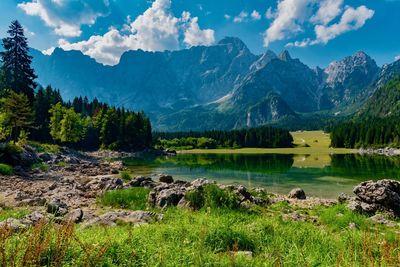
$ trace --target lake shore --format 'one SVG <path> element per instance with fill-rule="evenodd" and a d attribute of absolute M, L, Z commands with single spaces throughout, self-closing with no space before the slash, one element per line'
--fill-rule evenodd
<path fill-rule="evenodd" d="M 11 260 L 21 263 L 27 259 L 36 262 L 45 255 L 47 264 L 61 266 L 81 265 L 88 261 L 94 265 L 107 262 L 110 266 L 133 265 L 155 265 L 161 262 L 171 266 L 191 264 L 197 266 L 214 263 L 225 266 L 233 263 L 243 266 L 257 266 L 266 262 L 288 264 L 301 261 L 306 265 L 319 263 L 325 266 L 332 266 L 338 261 L 348 264 L 370 261 L 369 250 L 376 251 L 374 262 L 389 264 L 397 262 L 399 256 L 398 249 L 399 240 L 383 246 L 400 228 L 397 221 L 381 215 L 373 218 L 354 212 L 336 200 L 316 198 L 304 196 L 299 188 L 287 195 L 270 193 L 267 188 L 247 188 L 240 185 L 223 185 L 204 179 L 192 181 L 179 181 L 168 175 L 133 178 L 123 174 L 125 168 L 121 161 L 109 161 L 109 153 L 92 155 L 65 151 L 53 154 L 44 153 L 37 155 L 47 163 L 30 170 L 19 169 L 14 175 L 0 177 L 0 233 L 7 233 L 2 242 L 6 257 L 5 262 Z M 39 244 L 27 240 L 36 240 L 38 234 L 41 239 L 52 241 Z M 369 245 L 365 245 L 365 229 L 370 229 L 371 235 L 368 239 Z M 357 246 L 353 248 L 346 240 L 352 235 Z M 390 257 L 384 256 L 387 249 L 395 253 Z M 38 251 L 38 254 L 28 254 L 24 251 Z M 15 252 L 13 244 L 18 244 L 19 250 Z M 57 241 L 63 235 L 65 242 Z M 307 237 L 307 242 L 302 241 L 300 237 Z M 379 233 L 378 243 L 374 233 Z M 342 196 L 341 201 L 348 201 Z M 358 255 L 356 262 L 353 255 Z"/>

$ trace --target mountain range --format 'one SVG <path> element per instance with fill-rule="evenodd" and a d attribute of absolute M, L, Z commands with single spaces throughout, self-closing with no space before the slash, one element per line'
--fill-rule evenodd
<path fill-rule="evenodd" d="M 355 113 L 378 90 L 388 81 L 400 73 L 400 61 L 379 67 L 373 59 L 363 52 L 358 52 L 341 60 L 332 62 L 325 69 L 308 67 L 298 59 L 293 59 L 286 50 L 279 54 L 269 51 L 261 55 L 254 55 L 240 39 L 229 37 L 212 46 L 200 46 L 182 50 L 161 52 L 129 51 L 123 54 L 118 64 L 114 66 L 105 66 L 78 51 L 65 51 L 58 48 L 49 56 L 31 48 L 33 66 L 39 76 L 38 82 L 43 85 L 51 84 L 54 88 L 59 88 L 64 99 L 69 100 L 77 96 L 96 97 L 103 102 L 136 110 L 142 110 L 149 114 L 155 130 L 164 131 L 172 131 L 218 129 L 229 129 L 258 126 L 277 122 L 290 118 L 292 122 L 314 114 L 323 114 L 327 116 L 338 116 Z"/>

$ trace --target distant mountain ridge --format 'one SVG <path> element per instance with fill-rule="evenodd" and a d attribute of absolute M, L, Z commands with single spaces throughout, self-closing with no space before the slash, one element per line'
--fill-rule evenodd
<path fill-rule="evenodd" d="M 287 50 L 278 55 L 269 50 L 262 55 L 254 55 L 239 38 L 227 37 L 215 45 L 207 47 L 201 46 L 178 51 L 155 52 L 129 51 L 123 54 L 118 65 L 112 66 L 105 66 L 78 51 L 67 51 L 57 48 L 50 57 L 32 49 L 33 65 L 39 77 L 38 81 L 44 85 L 50 84 L 60 89 L 64 99 L 71 99 L 76 96 L 83 95 L 115 105 L 144 111 L 150 115 L 155 129 L 166 131 L 215 129 L 227 129 L 257 126 L 274 122 L 287 118 L 318 112 L 327 112 L 331 114 L 339 114 L 362 104 L 383 84 L 400 71 L 400 63 L 385 66 L 381 69 L 376 65 L 375 61 L 363 52 L 358 52 L 342 60 L 333 62 L 325 69 L 317 68 L 313 69 L 304 64 L 298 59 L 293 59 Z"/>

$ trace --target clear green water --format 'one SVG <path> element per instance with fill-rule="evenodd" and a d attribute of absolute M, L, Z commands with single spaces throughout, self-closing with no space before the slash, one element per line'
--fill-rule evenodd
<path fill-rule="evenodd" d="M 293 188 L 300 187 L 304 189 L 307 195 L 326 198 L 337 198 L 340 192 L 351 193 L 354 186 L 363 181 L 387 178 L 400 180 L 400 157 L 364 156 L 351 154 L 345 155 L 290 155 L 276 154 L 254 155 L 232 154 L 184 154 L 171 157 L 149 157 L 133 158 L 124 160 L 134 175 L 150 175 L 163 173 L 172 175 L 175 179 L 184 180 L 193 180 L 199 178 L 207 178 L 222 183 L 239 183 L 251 187 L 264 187 L 271 192 L 286 194 Z"/>

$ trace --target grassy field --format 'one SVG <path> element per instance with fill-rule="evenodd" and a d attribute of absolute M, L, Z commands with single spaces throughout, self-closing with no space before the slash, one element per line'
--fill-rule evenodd
<path fill-rule="evenodd" d="M 192 154 L 196 153 L 203 154 L 207 153 L 224 154 L 231 154 L 235 153 L 240 154 L 289 154 L 312 155 L 323 154 L 328 155 L 333 153 L 336 154 L 344 154 L 355 153 L 357 150 L 350 149 L 346 149 L 330 148 L 330 136 L 322 131 L 299 131 L 297 132 L 291 132 L 294 142 L 295 147 L 291 148 L 273 148 L 269 149 L 263 148 L 253 148 L 231 149 L 205 149 L 183 150 L 178 153 L 187 153 Z"/>
<path fill-rule="evenodd" d="M 121 223 L 115 227 L 97 226 L 86 228 L 66 224 L 61 227 L 50 224 L 40 224 L 28 230 L 15 234 L 0 228 L 0 262 L 5 266 L 400 266 L 400 237 L 396 229 L 375 225 L 364 216 L 352 213 L 341 205 L 328 208 L 318 207 L 311 209 L 296 208 L 286 203 L 279 203 L 263 208 L 246 211 L 222 208 L 207 208 L 199 211 L 171 208 L 164 210 L 164 218 L 161 222 L 137 226 Z M 293 212 L 309 216 L 318 216 L 318 223 L 303 221 L 293 221 L 285 217 Z"/>

